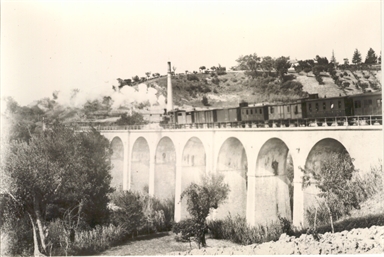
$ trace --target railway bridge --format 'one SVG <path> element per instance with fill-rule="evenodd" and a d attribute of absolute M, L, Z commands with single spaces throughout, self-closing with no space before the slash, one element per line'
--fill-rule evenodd
<path fill-rule="evenodd" d="M 214 212 L 214 218 L 225 218 L 230 211 L 232 216 L 238 214 L 246 217 L 249 225 L 263 224 L 277 219 L 278 215 L 291 219 L 296 227 L 305 224 L 305 209 L 313 197 L 310 189 L 302 189 L 302 172 L 300 168 L 319 165 L 322 155 L 330 150 L 335 151 L 346 150 L 354 160 L 355 167 L 362 172 L 369 172 L 371 165 L 377 165 L 383 156 L 383 135 L 382 126 L 373 126 L 300 127 L 268 128 L 194 128 L 184 129 L 142 128 L 138 129 L 109 127 L 99 128 L 100 133 L 110 140 L 114 153 L 112 159 L 114 167 L 112 171 L 112 182 L 115 187 L 127 190 L 145 191 L 161 199 L 173 198 L 175 202 L 175 220 L 178 221 L 187 216 L 185 201 L 180 202 L 180 193 L 192 182 L 199 182 L 202 174 L 211 172 L 223 174 L 231 190 L 227 201 Z"/>

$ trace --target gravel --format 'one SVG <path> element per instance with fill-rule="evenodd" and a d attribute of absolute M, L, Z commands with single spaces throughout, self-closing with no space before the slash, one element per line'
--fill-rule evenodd
<path fill-rule="evenodd" d="M 369 228 L 352 229 L 351 231 L 344 231 L 332 234 L 332 233 L 319 234 L 319 241 L 315 240 L 312 235 L 302 235 L 298 238 L 289 236 L 285 234 L 281 235 L 278 241 L 274 242 L 269 242 L 261 244 L 254 244 L 246 246 L 218 247 L 211 247 L 199 249 L 195 249 L 183 252 L 174 252 L 169 255 L 257 255 L 289 255 L 293 254 L 297 255 L 302 254 L 307 255 L 334 254 L 380 254 L 384 253 L 384 226 L 373 226 Z"/>

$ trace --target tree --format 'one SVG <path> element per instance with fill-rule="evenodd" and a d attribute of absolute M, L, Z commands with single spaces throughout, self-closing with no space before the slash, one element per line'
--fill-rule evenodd
<path fill-rule="evenodd" d="M 76 133 L 60 124 L 54 124 L 51 129 L 32 135 L 29 142 L 13 141 L 5 146 L 6 158 L 2 160 L 2 182 L 7 181 L 2 186 L 1 191 L 7 195 L 7 206 L 16 205 L 19 212 L 29 216 L 34 233 L 34 241 L 39 240 L 39 245 L 43 253 L 47 253 L 47 222 L 64 217 L 66 210 L 76 209 L 76 224 L 84 223 L 91 227 L 105 222 L 108 214 L 107 204 L 109 200 L 107 195 L 114 190 L 110 187 L 111 177 L 110 173 L 111 165 L 111 151 L 108 140 L 102 136 L 96 131 Z M 35 234 L 35 226 L 38 233 L 38 240 Z"/>
<path fill-rule="evenodd" d="M 365 64 L 372 65 L 372 64 L 376 64 L 377 62 L 377 57 L 374 50 L 371 47 L 368 51 L 365 61 Z"/>
<path fill-rule="evenodd" d="M 284 75 L 289 71 L 287 70 L 291 67 L 291 63 L 289 61 L 289 57 L 285 57 L 284 56 L 277 58 L 275 61 L 275 68 L 277 72 L 281 82 L 285 81 L 284 80 Z"/>
<path fill-rule="evenodd" d="M 116 121 L 116 124 L 119 125 L 142 125 L 147 123 L 144 119 L 143 115 L 139 113 L 135 112 L 133 112 L 132 115 L 128 115 L 127 113 L 122 114 L 120 119 Z"/>
<path fill-rule="evenodd" d="M 136 83 L 140 82 L 140 78 L 136 75 L 137 76 L 132 77 L 132 80 Z"/>
<path fill-rule="evenodd" d="M 152 72 L 147 72 L 145 73 L 148 79 L 150 79 L 151 73 Z"/>
<path fill-rule="evenodd" d="M 332 51 L 332 55 L 330 63 L 331 63 L 335 66 L 337 66 L 337 62 L 334 54 L 334 51 Z"/>
<path fill-rule="evenodd" d="M 203 70 L 206 70 L 206 67 L 205 66 L 201 66 L 200 68 L 199 66 L 199 70 L 201 73 L 205 71 Z"/>
<path fill-rule="evenodd" d="M 206 96 L 203 96 L 202 101 L 203 105 L 206 106 L 210 106 L 208 99 Z"/>
<path fill-rule="evenodd" d="M 357 172 L 353 164 L 353 160 L 345 150 L 341 152 L 327 152 L 322 157 L 322 161 L 317 169 L 312 167 L 313 168 L 306 167 L 302 170 L 304 173 L 302 184 L 304 188 L 314 184 L 319 190 L 318 197 L 324 200 L 324 203 L 327 209 L 332 230 L 332 233 L 334 233 L 333 217 L 335 212 L 341 212 L 347 215 L 352 208 L 358 208 L 359 206 L 358 198 L 356 192 L 352 179 L 353 175 Z"/>
<path fill-rule="evenodd" d="M 240 56 L 236 61 L 238 62 L 238 66 L 240 70 L 249 70 L 253 72 L 256 72 L 257 69 L 260 65 L 260 57 L 258 57 L 256 53 L 247 55 L 243 56 Z"/>
<path fill-rule="evenodd" d="M 181 199 L 187 198 L 187 209 L 192 218 L 193 223 L 192 226 L 184 229 L 189 231 L 192 229 L 198 243 L 199 249 L 201 244 L 204 248 L 206 245 L 205 236 L 205 232 L 207 228 L 206 219 L 209 214 L 211 209 L 217 209 L 220 204 L 224 202 L 227 198 L 230 190 L 228 184 L 223 182 L 224 178 L 222 175 L 217 175 L 211 174 L 203 177 L 202 182 L 202 186 L 195 183 L 191 183 L 181 194 Z"/>
<path fill-rule="evenodd" d="M 354 63 L 356 65 L 361 63 L 362 59 L 361 54 L 358 50 L 359 49 L 355 49 L 352 59 L 352 63 Z"/>
<path fill-rule="evenodd" d="M 273 58 L 269 56 L 265 56 L 265 58 L 264 56 L 261 62 L 261 68 L 265 71 L 266 71 L 268 75 L 269 75 L 269 74 L 272 70 L 274 66 L 274 60 Z"/>

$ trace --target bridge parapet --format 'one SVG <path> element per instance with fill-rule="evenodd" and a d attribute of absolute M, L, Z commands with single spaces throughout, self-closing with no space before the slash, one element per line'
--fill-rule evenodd
<path fill-rule="evenodd" d="M 382 126 L 382 116 L 355 116 L 349 117 L 344 117 L 324 118 L 293 120 L 277 120 L 265 122 L 227 122 L 205 123 L 181 124 L 161 124 L 133 125 L 120 125 L 104 126 L 99 125 L 93 127 L 100 131 L 114 131 L 145 130 L 156 131 L 180 129 L 256 129 L 287 129 L 292 128 L 296 130 L 301 129 L 316 128 L 320 127 L 325 128 L 340 128 L 344 129 L 365 128 L 369 129 L 372 128 L 377 128 Z M 80 130 L 89 130 L 92 126 L 80 126 Z"/>

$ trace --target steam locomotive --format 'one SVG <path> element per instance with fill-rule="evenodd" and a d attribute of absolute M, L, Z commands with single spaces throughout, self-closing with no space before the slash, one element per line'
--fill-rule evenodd
<path fill-rule="evenodd" d="M 353 125 L 368 124 L 382 125 L 382 92 L 371 92 L 355 95 L 325 98 L 319 98 L 317 94 L 313 94 L 306 98 L 296 100 L 288 103 L 258 104 L 250 105 L 245 102 L 240 103 L 238 107 L 193 110 L 180 110 L 176 109 L 168 112 L 170 124 L 181 127 L 204 127 L 208 126 L 245 127 L 284 127 L 307 126 Z"/>

